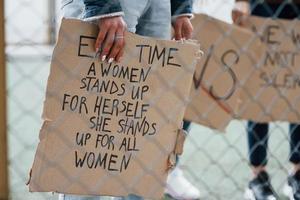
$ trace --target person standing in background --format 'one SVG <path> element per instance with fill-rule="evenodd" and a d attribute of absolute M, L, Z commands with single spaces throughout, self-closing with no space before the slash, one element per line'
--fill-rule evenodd
<path fill-rule="evenodd" d="M 193 28 L 190 19 L 192 16 L 192 0 L 62 0 L 62 8 L 65 18 L 74 18 L 81 19 L 92 22 L 97 24 L 99 28 L 99 32 L 95 44 L 95 51 L 98 52 L 100 59 L 109 63 L 114 62 L 119 62 L 122 58 L 125 43 L 124 38 L 125 30 L 144 36 L 146 36 L 163 39 L 171 39 L 171 24 L 174 29 L 174 36 L 176 40 L 191 39 Z M 167 179 L 166 194 L 176 199 L 200 199 L 200 191 L 195 187 L 183 176 L 183 172 L 177 167 L 169 174 Z M 86 197 L 71 195 L 61 195 L 59 199 L 66 200 L 98 200 L 100 197 Z M 130 196 L 121 198 L 115 197 L 112 199 L 142 199 L 142 198 L 131 194 Z M 184 129 L 187 130 L 190 123 L 184 122 Z"/>
<path fill-rule="evenodd" d="M 249 183 L 245 193 L 245 198 L 251 200 L 272 200 L 278 198 L 271 184 L 269 176 L 266 169 L 267 161 L 268 136 L 269 126 L 267 123 L 258 123 L 249 121 L 247 130 L 248 134 L 249 158 L 254 177 Z M 232 18 L 235 24 L 242 26 L 246 25 L 248 16 L 253 15 L 263 17 L 269 17 L 287 19 L 291 19 L 300 18 L 300 0 L 289 1 L 287 0 L 237 0 L 234 8 L 232 12 Z M 300 126 L 296 124 L 290 124 L 289 131 L 290 152 L 289 159 L 293 166 L 293 170 L 287 179 L 287 185 L 285 186 L 284 193 L 292 200 L 300 200 Z"/>

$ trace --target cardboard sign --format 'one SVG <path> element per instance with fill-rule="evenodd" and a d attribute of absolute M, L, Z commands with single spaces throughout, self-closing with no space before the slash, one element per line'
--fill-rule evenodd
<path fill-rule="evenodd" d="M 249 73 L 257 61 L 257 58 L 260 57 L 262 45 L 258 39 L 249 31 L 241 28 L 204 15 L 196 15 L 192 21 L 194 28 L 194 39 L 199 41 L 204 52 L 204 56 L 197 65 L 190 96 L 191 100 L 185 114 L 185 119 L 214 128 L 222 130 L 226 127 L 230 120 L 239 113 L 241 91 L 245 83 L 248 79 Z"/>
<path fill-rule="evenodd" d="M 186 119 L 217 129 L 224 130 L 229 122 L 232 118 L 251 120 L 259 122 L 281 121 L 300 122 L 300 20 L 274 20 L 266 18 L 254 17 L 250 17 L 249 22 L 249 29 L 241 28 L 204 15 L 196 15 L 192 22 L 194 26 L 195 38 L 199 41 L 204 52 L 204 57 L 197 65 L 191 93 L 191 103 L 189 104 L 185 114 Z"/>
<path fill-rule="evenodd" d="M 249 27 L 265 46 L 261 59 L 257 67 L 253 69 L 248 81 L 245 85 L 245 91 L 241 97 L 243 114 L 241 113 L 242 118 L 249 119 L 260 122 L 279 121 L 286 121 L 300 123 L 300 20 L 285 20 L 256 17 L 252 16 L 249 21 Z"/>
<path fill-rule="evenodd" d="M 200 49 L 199 45 L 188 41 L 184 43 L 172 41 L 157 40 L 126 33 L 126 44 L 124 57 L 120 63 L 113 63 L 101 62 L 98 58 L 94 58 L 95 53 L 93 48 L 97 33 L 97 26 L 76 20 L 69 20 L 63 19 L 57 44 L 53 54 L 43 114 L 44 123 L 40 132 L 40 140 L 33 165 L 29 191 L 40 192 L 52 191 L 69 194 L 125 196 L 129 194 L 134 194 L 149 198 L 157 199 L 163 196 L 168 169 L 168 159 L 181 145 L 176 144 L 189 94 L 196 62 L 197 54 Z"/>

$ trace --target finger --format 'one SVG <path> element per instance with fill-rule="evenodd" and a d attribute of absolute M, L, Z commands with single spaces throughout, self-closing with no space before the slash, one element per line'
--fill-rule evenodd
<path fill-rule="evenodd" d="M 181 40 L 182 38 L 182 29 L 181 31 L 182 27 L 182 24 L 181 23 L 177 23 L 174 28 L 175 28 L 174 32 L 175 30 L 175 40 Z"/>
<path fill-rule="evenodd" d="M 95 49 L 97 53 L 99 50 L 100 47 L 101 49 L 101 45 L 102 45 L 107 33 L 108 29 L 109 28 L 105 25 L 101 25 L 99 29 L 99 31 L 95 44 Z"/>
<path fill-rule="evenodd" d="M 231 14 L 232 14 L 232 20 L 236 25 L 237 21 L 237 15 L 238 15 L 236 10 L 233 10 Z"/>
<path fill-rule="evenodd" d="M 243 26 L 244 22 L 243 21 L 244 17 L 243 19 L 243 14 L 242 13 L 238 13 L 237 17 L 236 21 L 237 19 L 237 23 L 239 26 Z"/>
<path fill-rule="evenodd" d="M 233 11 L 232 14 L 234 16 L 232 16 L 234 23 L 240 26 L 243 26 L 244 22 L 244 20 L 243 13 L 239 11 Z"/>
<path fill-rule="evenodd" d="M 182 37 L 184 37 L 186 39 L 191 39 L 193 30 L 192 26 L 189 24 L 185 26 L 183 30 L 184 30 L 184 34 L 183 32 Z"/>
<path fill-rule="evenodd" d="M 244 14 L 239 18 L 241 18 L 240 22 L 241 20 L 241 26 L 245 27 L 247 25 L 247 21 L 248 19 L 246 14 Z"/>
<path fill-rule="evenodd" d="M 113 46 L 110 51 L 108 58 L 110 59 L 108 59 L 111 63 L 113 60 L 117 60 L 117 58 L 116 57 L 121 49 L 124 48 L 124 43 L 125 45 L 124 38 L 124 30 L 122 28 L 118 28 L 118 30 L 116 32 L 115 38 Z"/>
<path fill-rule="evenodd" d="M 116 56 L 116 61 L 119 62 L 120 62 L 124 54 L 125 48 L 125 44 L 126 42 L 124 38 L 123 49 L 122 47 Z M 124 30 L 124 36 L 125 38 L 125 33 L 126 33 Z"/>
<path fill-rule="evenodd" d="M 102 46 L 102 50 L 100 56 L 100 58 L 102 61 L 106 60 L 107 56 L 109 53 L 113 45 L 115 36 L 116 29 L 110 29 L 106 35 L 105 39 Z"/>
<path fill-rule="evenodd" d="M 120 51 L 118 52 L 118 54 L 116 55 L 116 60 L 117 62 L 120 62 L 124 54 L 124 47 L 120 49 Z M 124 45 L 124 46 L 126 46 Z M 125 41 L 125 40 L 124 40 Z M 125 42 L 124 43 L 125 43 Z"/>

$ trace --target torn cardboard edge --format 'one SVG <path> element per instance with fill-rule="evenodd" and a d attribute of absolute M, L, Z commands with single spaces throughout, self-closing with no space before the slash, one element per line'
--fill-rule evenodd
<path fill-rule="evenodd" d="M 143 44 L 169 48 L 178 48 L 179 54 L 171 58 L 185 66 L 182 69 L 168 66 L 160 67 L 159 61 L 155 61 L 151 66 L 156 69 L 155 74 L 151 74 L 151 85 L 149 81 L 149 87 L 154 87 L 153 91 L 154 95 L 163 87 L 158 87 L 159 80 L 155 81 L 157 78 L 156 73 L 159 73 L 162 79 L 171 81 L 176 77 L 180 78 L 172 86 L 164 87 L 169 89 L 161 94 L 161 98 L 155 101 L 157 106 L 164 106 L 159 110 L 164 112 L 172 109 L 178 113 L 170 118 L 167 125 L 162 116 L 155 113 L 156 118 L 152 117 L 154 122 L 161 123 L 160 134 L 155 136 L 165 149 L 163 153 L 151 140 L 145 140 L 138 154 L 141 158 L 135 162 L 131 163 L 130 172 L 125 170 L 122 174 L 112 174 L 108 175 L 101 167 L 96 171 L 86 170 L 74 168 L 72 155 L 73 151 L 77 146 L 71 143 L 66 146 L 62 139 L 72 141 L 74 140 L 73 135 L 69 134 L 77 131 L 77 125 L 79 131 L 86 129 L 80 121 L 74 121 L 78 115 L 66 113 L 64 118 L 59 118 L 61 99 L 55 99 L 54 96 L 61 98 L 64 91 L 74 91 L 68 90 L 79 86 L 70 81 L 64 84 L 58 84 L 57 92 L 53 93 L 52 87 L 59 82 L 61 77 L 79 82 L 81 77 L 85 74 L 89 67 L 91 62 L 90 58 L 77 58 L 78 35 L 91 36 L 97 32 L 97 26 L 76 20 L 69 20 L 63 19 L 60 31 L 58 41 L 53 54 L 51 65 L 50 75 L 48 79 L 46 100 L 44 106 L 43 117 L 44 121 L 40 133 L 40 140 L 37 152 L 35 157 L 29 184 L 30 191 L 52 191 L 69 194 L 123 196 L 133 192 L 139 195 L 152 198 L 162 197 L 164 189 L 161 185 L 165 183 L 168 166 L 168 153 L 177 154 L 182 152 L 184 136 L 180 136 L 180 131 L 177 131 L 182 122 L 185 104 L 179 103 L 183 100 L 175 95 L 178 91 L 181 95 L 188 96 L 189 91 L 192 80 L 192 76 L 196 61 L 199 57 L 200 48 L 199 44 L 192 41 L 175 42 L 164 40 L 159 40 L 137 36 L 131 33 L 126 34 L 127 44 L 127 48 L 133 50 L 124 59 L 128 66 L 149 66 L 145 63 L 148 59 L 141 60 L 143 64 L 139 64 L 135 60 L 139 57 L 132 57 L 136 52 L 134 54 L 134 45 L 139 44 Z M 96 185 L 91 182 L 97 181 L 96 177 L 112 176 L 105 181 L 105 185 L 101 186 L 101 190 L 93 188 Z M 74 70 L 78 69 L 79 78 L 76 76 L 66 76 L 64 73 L 70 69 Z M 147 168 L 143 169 L 138 162 L 144 162 L 149 164 L 150 160 L 152 168 Z M 122 180 L 129 189 L 119 188 L 118 176 Z M 71 180 L 66 179 L 72 173 L 77 175 L 65 188 L 64 184 Z M 94 185 L 87 190 L 83 190 L 78 183 Z M 135 180 L 135 175 L 143 174 L 143 179 Z M 152 162 L 152 158 L 157 156 L 161 162 Z M 92 146 L 88 146 L 82 150 L 87 151 L 93 150 Z M 80 174 L 79 172 L 84 172 L 83 177 L 76 181 Z M 166 94 L 174 95 L 171 98 L 167 98 Z M 151 188 L 155 186 L 156 190 L 151 193 Z M 88 66 L 85 68 L 81 68 L 75 65 Z M 66 155 L 58 156 L 61 152 L 65 152 Z M 56 130 L 50 127 L 57 124 Z M 63 122 L 58 123 L 57 119 L 64 120 Z M 177 112 L 175 104 L 180 107 Z M 180 60 L 182 56 L 188 60 Z M 63 59 L 64 63 L 56 61 Z M 98 63 L 96 67 L 101 67 L 102 65 Z M 163 59 L 158 55 L 158 60 Z M 65 132 L 66 128 L 72 128 Z M 47 160 L 52 160 L 48 164 Z M 62 170 L 66 173 L 61 174 Z M 184 74 L 182 70 L 186 70 Z M 172 90 L 176 91 L 172 94 Z"/>

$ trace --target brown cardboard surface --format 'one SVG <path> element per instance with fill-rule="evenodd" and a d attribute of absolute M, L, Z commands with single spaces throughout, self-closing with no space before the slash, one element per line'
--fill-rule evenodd
<path fill-rule="evenodd" d="M 278 19 L 274 20 L 268 18 L 250 17 L 248 27 L 248 29 L 238 27 L 204 15 L 196 15 L 192 22 L 195 29 L 194 39 L 199 41 L 204 52 L 204 56 L 197 65 L 191 92 L 191 100 L 185 114 L 185 119 L 220 130 L 224 130 L 229 122 L 232 118 L 251 120 L 259 122 L 284 121 L 299 123 L 300 119 L 300 49 L 300 20 L 282 20 Z"/>
<path fill-rule="evenodd" d="M 243 103 L 241 109 L 243 112 L 242 117 L 245 119 L 249 119 L 260 122 L 279 121 L 300 122 L 300 20 L 284 20 L 278 19 L 274 20 L 267 18 L 256 17 L 252 16 L 249 20 L 249 29 L 253 31 L 265 46 L 265 48 L 262 54 L 262 59 L 259 63 L 258 67 L 254 69 L 247 83 L 247 89 L 248 93 L 242 93 L 241 98 Z"/>
<path fill-rule="evenodd" d="M 199 45 L 188 41 L 183 43 L 172 41 L 157 40 L 126 33 L 126 39 L 125 56 L 120 63 L 107 64 L 94 57 L 93 45 L 97 31 L 97 26 L 77 20 L 69 20 L 63 19 L 57 44 L 53 54 L 44 107 L 43 118 L 45 120 L 40 132 L 40 140 L 35 157 L 30 184 L 30 191 L 37 192 L 43 192 L 52 191 L 69 194 L 125 196 L 132 193 L 149 198 L 158 199 L 163 195 L 167 171 L 169 155 L 175 151 L 178 130 L 181 126 L 185 108 L 187 103 L 196 62 L 196 55 L 200 49 Z"/>
<path fill-rule="evenodd" d="M 241 101 L 240 97 L 246 80 L 249 78 L 249 72 L 251 72 L 255 63 L 260 55 L 262 45 L 257 37 L 249 31 L 207 16 L 201 14 L 194 17 L 192 21 L 194 28 L 194 38 L 200 42 L 201 48 L 204 52 L 203 58 L 198 62 L 190 96 L 191 100 L 185 114 L 185 119 L 205 125 L 217 129 L 224 130 L 230 120 L 234 117 L 240 117 L 239 108 Z"/>

